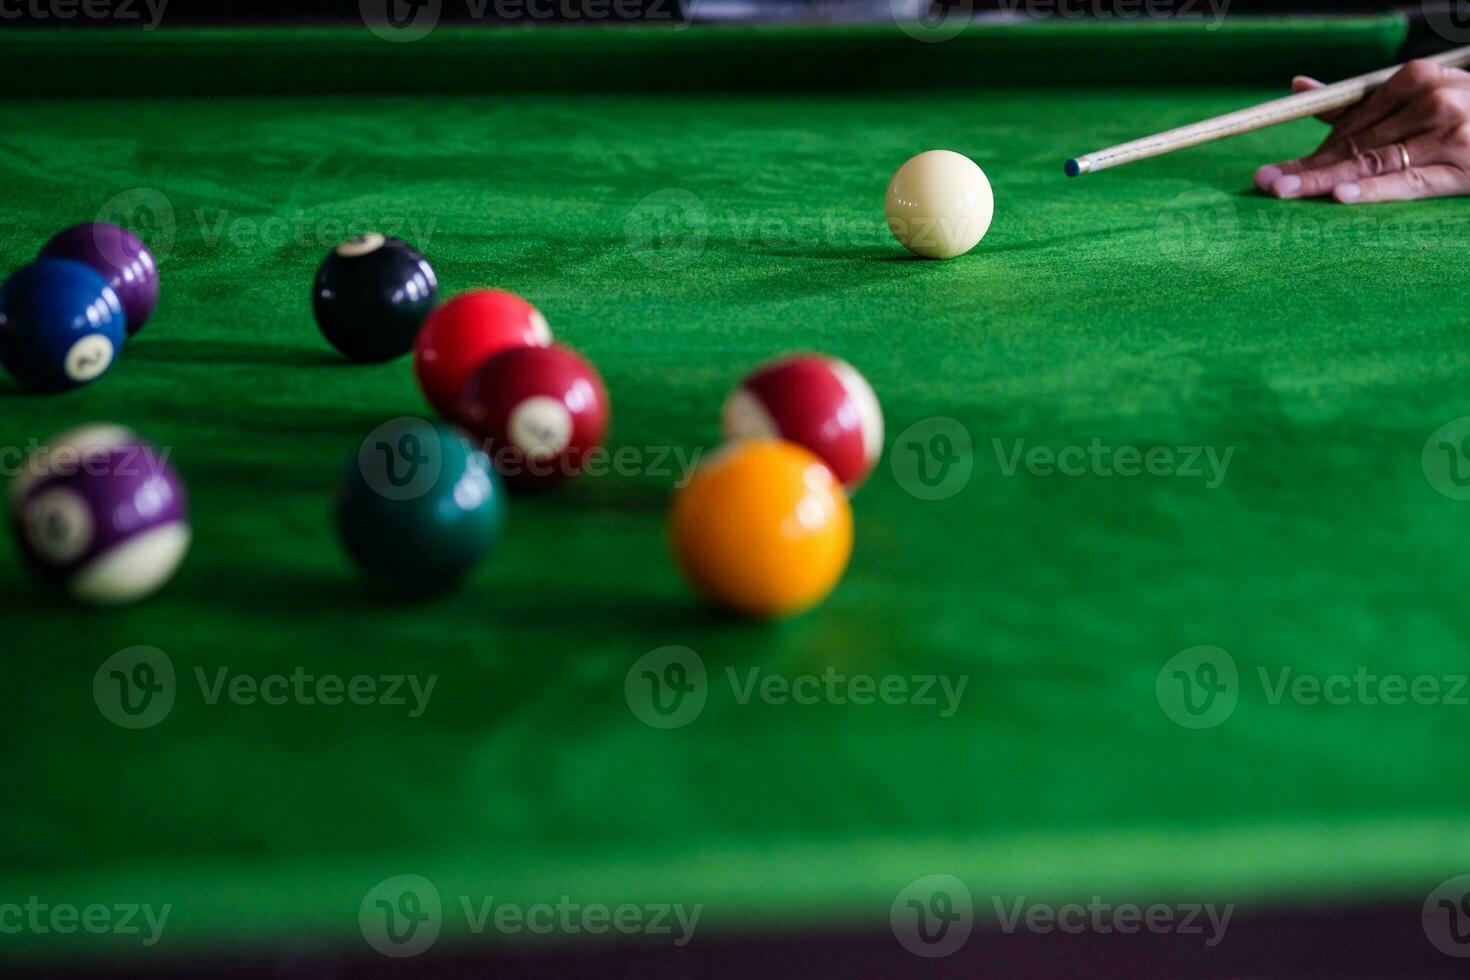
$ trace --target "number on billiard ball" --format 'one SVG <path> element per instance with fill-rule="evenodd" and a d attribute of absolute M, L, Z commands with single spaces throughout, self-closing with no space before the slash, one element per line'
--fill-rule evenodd
<path fill-rule="evenodd" d="M 437 279 L 433 268 L 418 250 L 406 242 L 375 232 L 339 244 L 319 267 L 313 287 L 313 312 L 325 338 L 348 358 L 361 363 L 385 362 L 412 350 L 418 331 L 433 307 L 437 294 Z"/>
<path fill-rule="evenodd" d="M 555 345 L 548 347 L 521 347 L 501 352 L 483 363 L 470 377 L 465 386 L 459 412 L 465 426 L 479 439 L 499 471 L 515 487 L 548 486 L 577 475 L 582 469 L 586 453 L 601 444 L 608 426 L 609 401 L 601 377 L 589 363 L 566 347 Z"/>

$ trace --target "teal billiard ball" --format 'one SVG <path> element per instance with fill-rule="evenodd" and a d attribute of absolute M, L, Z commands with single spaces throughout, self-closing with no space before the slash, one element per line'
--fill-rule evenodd
<path fill-rule="evenodd" d="M 488 457 L 455 429 L 411 417 L 388 421 L 369 434 L 351 460 L 344 475 L 336 507 L 337 528 L 346 551 L 369 576 L 400 592 L 416 596 L 449 590 L 496 546 L 504 525 L 504 491 Z"/>

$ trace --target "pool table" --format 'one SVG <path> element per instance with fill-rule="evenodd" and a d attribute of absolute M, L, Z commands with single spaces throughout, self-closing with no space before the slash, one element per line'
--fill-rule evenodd
<path fill-rule="evenodd" d="M 1398 14 L 1332 19 L 994 23 L 930 44 L 894 26 L 441 30 L 399 45 L 359 29 L 6 32 L 7 99 L 0 106 L 0 259 L 18 267 L 59 227 L 96 218 L 129 224 L 154 246 L 163 285 L 157 313 L 98 384 L 44 397 L 0 381 L 0 446 L 13 473 L 26 446 L 85 421 L 123 422 L 166 449 L 188 487 L 196 540 L 177 578 L 153 599 L 121 610 L 77 607 L 37 587 L 1 539 L 0 959 L 16 970 L 557 975 L 1457 976 L 1420 913 L 1435 888 L 1470 871 L 1470 715 L 1456 693 L 1470 652 L 1467 280 L 1470 201 L 1364 206 L 1270 200 L 1250 190 L 1255 166 L 1309 150 L 1323 128 L 1308 120 L 1070 181 L 1067 157 L 1279 95 L 1298 71 L 1333 79 L 1394 63 L 1407 29 Z M 312 272 L 338 238 L 372 228 L 404 236 L 435 263 L 444 293 L 491 285 L 528 297 L 603 373 L 613 402 L 609 448 L 633 462 L 511 503 L 505 541 L 459 590 L 433 601 L 395 601 L 365 585 L 334 538 L 332 495 L 361 439 L 384 420 L 427 413 L 407 360 L 354 366 L 328 347 L 311 320 Z M 881 398 L 889 436 L 877 472 L 854 497 L 855 550 L 845 578 L 824 605 L 788 621 L 755 624 L 710 610 L 679 578 L 664 533 L 670 493 L 720 440 L 720 403 L 750 367 L 792 349 L 834 353 L 861 369 Z M 989 174 L 997 204 L 990 234 L 970 255 L 941 263 L 910 258 L 882 224 L 884 185 L 907 156 L 937 146 L 965 152 Z M 1232 907 L 1225 939 L 1017 926 L 1011 910 L 1095 902 Z M 142 720 L 119 708 L 110 657 L 140 647 L 160 670 L 160 705 Z M 603 925 L 534 929 L 516 915 L 559 904 L 602 909 Z M 969 939 L 931 959 L 914 917 L 959 918 Z M 698 702 L 666 715 L 655 688 L 673 662 Z M 657 906 L 699 914 L 691 938 L 638 919 Z M 1384 678 L 1437 681 L 1432 700 L 1386 699 Z"/>

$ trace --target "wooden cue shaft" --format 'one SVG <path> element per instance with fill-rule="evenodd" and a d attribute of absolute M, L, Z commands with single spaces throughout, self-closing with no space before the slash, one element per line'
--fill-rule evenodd
<path fill-rule="evenodd" d="M 1321 88 L 1292 95 L 1090 153 L 1067 162 L 1066 171 L 1069 176 L 1078 176 L 1165 154 L 1176 150 L 1354 105 L 1403 66 L 1397 65 L 1327 85 Z M 1470 44 L 1422 59 L 1451 67 L 1470 66 Z"/>

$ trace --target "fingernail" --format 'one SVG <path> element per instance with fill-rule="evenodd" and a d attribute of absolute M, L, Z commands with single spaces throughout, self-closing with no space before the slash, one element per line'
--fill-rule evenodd
<path fill-rule="evenodd" d="M 1280 196 L 1288 196 L 1299 191 L 1302 185 L 1302 178 L 1297 175 L 1286 175 L 1273 182 L 1272 188 L 1274 193 Z"/>
<path fill-rule="evenodd" d="M 1263 189 L 1269 189 L 1283 174 L 1281 168 L 1275 165 L 1267 165 L 1259 169 L 1256 174 L 1256 183 Z"/>
<path fill-rule="evenodd" d="M 1354 201 L 1360 198 L 1362 194 L 1361 187 L 1355 183 L 1346 183 L 1337 186 L 1333 192 L 1338 201 L 1346 203 Z"/>

